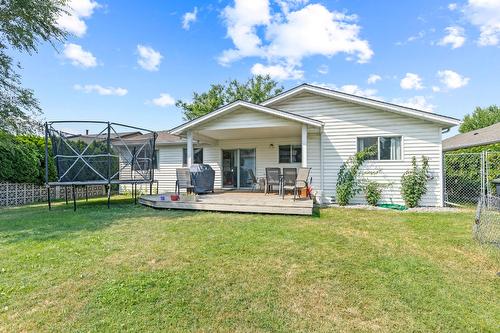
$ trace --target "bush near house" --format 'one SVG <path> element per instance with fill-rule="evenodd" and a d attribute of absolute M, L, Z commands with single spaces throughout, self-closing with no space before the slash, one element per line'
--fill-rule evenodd
<path fill-rule="evenodd" d="M 407 207 L 413 208 L 418 206 L 420 200 L 427 190 L 428 172 L 429 168 L 428 163 L 428 158 L 422 155 L 422 165 L 420 168 L 417 163 L 416 157 L 412 157 L 412 168 L 406 171 L 401 178 L 401 193 Z"/>
<path fill-rule="evenodd" d="M 376 154 L 376 147 L 372 146 L 362 151 L 358 152 L 342 164 L 338 173 L 336 188 L 336 200 L 339 205 L 343 206 L 347 205 L 352 198 L 362 190 L 360 184 L 359 175 L 360 169 L 364 162 Z"/>

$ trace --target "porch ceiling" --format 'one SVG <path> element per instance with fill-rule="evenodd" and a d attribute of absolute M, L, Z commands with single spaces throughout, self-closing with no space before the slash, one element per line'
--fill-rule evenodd
<path fill-rule="evenodd" d="M 267 138 L 300 137 L 301 133 L 301 126 L 273 126 L 271 127 L 241 128 L 240 128 L 209 130 L 202 130 L 196 131 L 194 135 L 199 134 L 217 140 L 246 139 Z"/>

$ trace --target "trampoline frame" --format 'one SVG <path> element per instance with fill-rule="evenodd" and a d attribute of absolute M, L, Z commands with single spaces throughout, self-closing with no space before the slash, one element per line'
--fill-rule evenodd
<path fill-rule="evenodd" d="M 99 121 L 76 121 L 67 120 L 63 121 L 53 121 L 45 122 L 44 126 L 45 134 L 45 185 L 47 189 L 47 195 L 48 209 L 51 210 L 51 186 L 61 186 L 65 188 L 65 193 L 66 205 L 68 201 L 67 189 L 71 186 L 73 201 L 73 210 L 76 211 L 76 187 L 81 186 L 85 187 L 86 199 L 88 201 L 87 186 L 92 185 L 104 185 L 107 193 L 107 207 L 110 208 L 111 194 L 111 185 L 131 184 L 132 192 L 135 205 L 137 202 L 137 184 L 149 184 L 149 190 L 151 196 L 154 182 L 156 183 L 158 192 L 158 181 L 154 181 L 154 166 L 151 162 L 148 170 L 143 170 L 135 157 L 136 151 L 132 156 L 131 161 L 126 160 L 124 167 L 119 166 L 117 172 L 111 175 L 112 157 L 118 157 L 111 153 L 111 144 L 112 140 L 119 140 L 124 147 L 130 152 L 126 143 L 113 126 L 118 126 L 152 134 L 152 152 L 149 158 L 152 162 L 156 153 L 156 141 L 158 134 L 154 131 L 138 127 L 118 123 Z M 70 156 L 60 155 L 56 155 L 52 158 L 57 159 L 58 157 L 75 158 L 73 164 L 64 172 L 62 176 L 58 176 L 58 181 L 53 182 L 49 182 L 49 136 L 52 131 L 58 132 L 63 142 L 76 154 Z M 58 130 L 53 127 L 54 124 L 65 124 L 63 123 L 82 124 L 96 124 L 105 125 L 105 128 L 99 133 L 94 136 L 84 149 L 79 153 L 68 143 L 69 139 L 62 135 L 63 131 Z M 80 160 L 96 174 L 103 180 L 73 181 L 60 181 L 75 165 Z M 107 153 L 95 155 L 84 155 L 88 148 L 106 131 L 106 136 L 103 141 L 106 140 Z M 107 167 L 108 171 L 106 177 L 92 167 L 85 159 L 91 157 L 107 157 Z M 132 172 L 136 172 L 144 178 L 142 179 L 115 179 L 126 166 L 130 166 Z M 137 153 L 138 155 L 148 142 L 145 142 Z M 134 158 L 140 170 L 135 169 Z M 110 138 L 113 131 L 116 137 Z M 148 173 L 142 173 L 136 171 L 146 171 Z"/>

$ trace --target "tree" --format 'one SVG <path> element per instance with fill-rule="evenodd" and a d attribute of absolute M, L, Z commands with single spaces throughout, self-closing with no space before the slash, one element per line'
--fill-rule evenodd
<path fill-rule="evenodd" d="M 185 102 L 179 99 L 175 105 L 183 109 L 185 120 L 191 120 L 208 113 L 226 104 L 233 102 L 237 100 L 241 100 L 253 103 L 258 104 L 282 92 L 284 89 L 279 83 L 273 80 L 268 76 L 257 75 L 242 83 L 236 80 L 227 81 L 222 84 L 212 84 L 208 91 L 201 93 L 194 92 L 192 102 Z"/>
<path fill-rule="evenodd" d="M 39 128 L 37 118 L 42 112 L 39 104 L 32 90 L 22 87 L 21 82 L 21 77 L 17 70 L 21 69 L 20 63 L 15 61 L 10 54 L 14 52 L 24 52 L 30 55 L 36 53 L 41 42 L 48 42 L 52 44 L 56 41 L 61 41 L 65 39 L 67 33 L 57 26 L 57 18 L 66 12 L 66 6 L 67 0 L 0 0 L 0 130 L 16 134 L 35 132 Z"/>
<path fill-rule="evenodd" d="M 494 124 L 500 122 L 500 107 L 493 105 L 486 108 L 476 107 L 475 111 L 471 115 L 467 114 L 464 118 L 459 130 L 460 133 L 464 133 L 468 132 L 489 126 Z"/>

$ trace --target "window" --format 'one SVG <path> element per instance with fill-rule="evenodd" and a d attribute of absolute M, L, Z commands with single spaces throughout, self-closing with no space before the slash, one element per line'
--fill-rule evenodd
<path fill-rule="evenodd" d="M 377 146 L 378 138 L 376 137 L 368 137 L 364 138 L 358 138 L 358 146 L 357 151 L 359 152 L 367 149 L 373 146 Z M 368 157 L 369 160 L 376 160 L 377 158 L 376 154 L 375 156 Z"/>
<path fill-rule="evenodd" d="M 194 148 L 193 151 L 193 164 L 203 164 L 203 148 Z M 187 148 L 183 148 L 183 166 L 187 166 Z"/>
<path fill-rule="evenodd" d="M 372 160 L 402 160 L 401 137 L 365 137 L 363 138 L 358 138 L 357 143 L 357 151 L 359 152 L 373 146 L 377 146 L 377 154 L 369 159 Z"/>
<path fill-rule="evenodd" d="M 279 163 L 300 163 L 302 160 L 302 153 L 301 146 L 299 145 L 280 145 L 279 148 Z"/>

